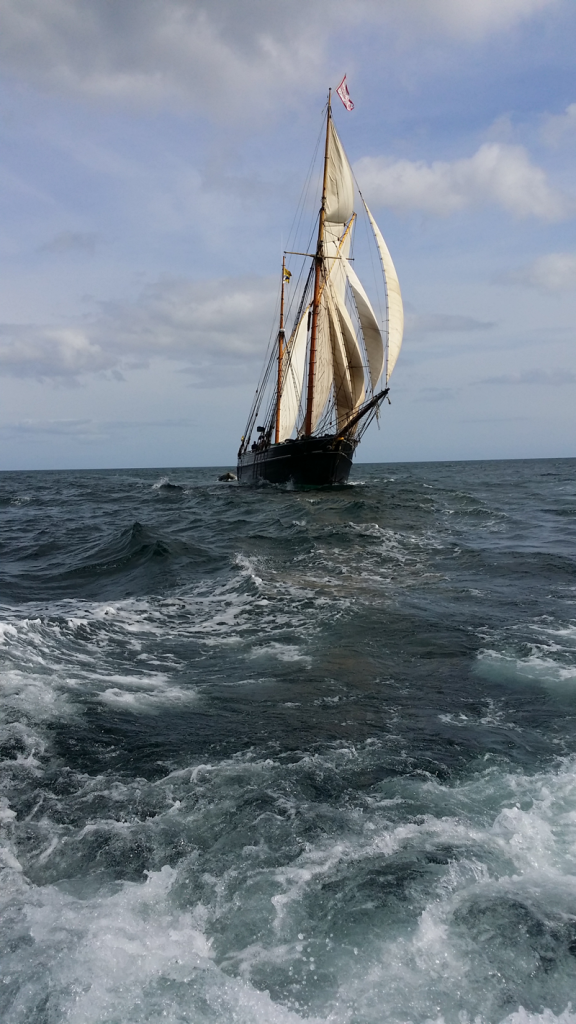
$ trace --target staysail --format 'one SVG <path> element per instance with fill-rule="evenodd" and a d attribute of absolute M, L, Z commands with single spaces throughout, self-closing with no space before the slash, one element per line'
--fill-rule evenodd
<path fill-rule="evenodd" d="M 371 223 L 381 260 L 386 285 L 388 308 L 388 338 L 387 351 L 386 382 L 388 382 L 397 360 L 402 345 L 404 321 L 403 305 L 398 277 L 390 254 L 384 238 L 365 201 L 363 200 L 365 208 Z"/>
<path fill-rule="evenodd" d="M 325 302 L 322 302 L 318 318 L 318 327 L 315 368 L 315 384 L 312 405 L 312 431 L 314 431 L 322 418 L 325 407 L 332 390 L 333 380 L 333 359 L 330 332 L 330 324 Z"/>
<path fill-rule="evenodd" d="M 304 377 L 307 339 L 307 327 L 309 308 L 307 306 L 292 337 L 288 343 L 284 357 L 284 376 L 281 400 L 279 424 L 279 442 L 283 441 L 290 437 L 294 428 L 299 412 Z"/>

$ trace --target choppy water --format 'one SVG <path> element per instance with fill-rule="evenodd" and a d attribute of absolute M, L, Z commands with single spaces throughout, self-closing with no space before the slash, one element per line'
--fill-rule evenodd
<path fill-rule="evenodd" d="M 365 1024 L 576 1022 L 576 866 L 576 460 L 355 467 L 353 486 L 331 492 L 248 490 L 216 482 L 215 470 L 170 470 L 166 489 L 160 471 L 9 473 L 0 476 L 1 531 L 0 572 L 2 831 L 0 1019 L 7 1024 L 190 1022 L 194 1024 Z"/>

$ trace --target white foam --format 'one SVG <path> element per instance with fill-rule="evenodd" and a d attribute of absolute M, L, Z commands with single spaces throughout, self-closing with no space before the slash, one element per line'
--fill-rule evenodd
<path fill-rule="evenodd" d="M 116 894 L 77 900 L 47 885 L 26 908 L 25 917 L 33 945 L 25 964 L 36 967 L 17 995 L 5 1023 L 32 1018 L 36 1005 L 45 1004 L 51 1017 L 74 1024 L 100 1024 L 105 1021 L 140 1022 L 155 1020 L 193 1024 L 199 1021 L 244 1024 L 322 1024 L 318 1017 L 304 1017 L 272 1001 L 267 992 L 260 991 L 247 982 L 227 975 L 216 966 L 210 940 L 205 936 L 206 910 L 200 905 L 188 911 L 172 907 L 170 895 L 177 875 L 169 866 L 149 873 L 146 883 L 124 883 Z"/>
<path fill-rule="evenodd" d="M 194 702 L 197 698 L 197 690 L 191 687 L 186 688 L 173 685 L 165 685 L 151 690 L 144 684 L 142 688 L 131 686 L 125 690 L 118 687 L 109 687 L 100 694 L 100 700 L 107 704 L 127 707 L 133 710 L 149 711 L 153 712 L 160 706 L 177 703 L 181 704 Z"/>
<path fill-rule="evenodd" d="M 521 1007 L 515 1012 L 507 1016 L 500 1024 L 576 1024 L 576 1013 L 572 1011 L 572 1006 L 570 1003 L 567 1008 L 561 1013 L 558 1016 L 548 1009 L 543 1009 L 542 1012 L 530 1012 Z"/>
<path fill-rule="evenodd" d="M 504 631 L 484 631 L 483 636 L 486 646 L 478 654 L 476 668 L 480 674 L 504 681 L 518 682 L 550 687 L 573 688 L 576 684 L 576 624 L 572 622 L 559 623 L 548 618 L 540 618 L 534 622 L 515 626 L 510 626 Z M 527 635 L 531 638 L 526 642 Z"/>
<path fill-rule="evenodd" d="M 190 836 L 203 833 L 206 822 L 228 822 L 230 848 L 225 848 L 226 831 L 193 886 L 188 880 L 197 852 L 176 866 L 150 872 L 145 883 L 125 882 L 74 898 L 51 885 L 27 886 L 15 848 L 9 848 L 13 872 L 32 946 L 9 967 L 22 972 L 21 999 L 6 1024 L 33 1018 L 32 1008 L 48 994 L 52 1018 L 82 1024 L 116 1020 L 133 1024 L 153 1020 L 218 1024 L 296 1024 L 313 1020 L 333 1024 L 395 1024 L 443 1019 L 445 1024 L 501 1021 L 490 943 L 506 942 L 506 937 L 482 940 L 482 929 L 466 931 L 460 917 L 471 907 L 544 904 L 548 914 L 576 918 L 576 763 L 565 761 L 555 770 L 534 776 L 490 770 L 464 783 L 446 786 L 434 779 L 401 778 L 359 799 L 333 806 L 302 797 L 298 780 L 362 767 L 380 757 L 381 743 L 374 741 L 336 746 L 320 755 L 305 754 L 288 765 L 248 752 L 175 771 L 156 782 L 88 779 L 75 798 L 78 806 L 97 814 L 71 834 L 69 826 L 51 825 L 45 812 L 35 865 L 46 869 L 61 856 L 62 841 L 97 850 L 106 832 L 122 841 L 136 834 L 150 847 L 160 843 L 164 828 L 191 828 Z M 412 904 L 410 884 L 403 895 L 405 910 L 401 925 L 386 921 L 386 901 L 380 909 L 362 890 L 362 879 L 381 878 L 385 864 L 414 864 L 416 880 L 429 854 L 437 865 L 423 892 L 424 905 Z M 559 988 L 553 1009 L 525 1015 L 519 1002 L 506 1024 L 572 1024 L 565 986 Z M 241 824 L 238 794 L 266 793 L 284 816 L 265 811 Z M 285 821 L 288 834 L 308 836 L 299 853 L 277 862 L 275 831 Z M 299 978 L 298 1006 L 273 993 L 276 978 Z M 433 858 L 444 850 L 451 851 L 447 860 Z M 552 1006 L 544 988 L 542 1006 Z M 106 799 L 111 818 L 102 815 Z M 240 824 L 241 848 L 234 835 Z M 321 931 L 331 919 L 330 934 Z M 338 902 L 350 891 L 350 902 Z"/>
<path fill-rule="evenodd" d="M 291 644 L 284 644 L 276 642 L 272 642 L 252 649 L 250 653 L 250 658 L 258 658 L 266 656 L 271 656 L 285 662 L 301 662 L 310 667 L 312 659 L 301 651 L 299 646 Z"/>
<path fill-rule="evenodd" d="M 519 657 L 513 654 L 487 649 L 478 653 L 477 669 L 482 675 L 507 680 L 522 682 L 528 681 L 543 685 L 559 685 L 571 687 L 576 686 L 576 665 L 568 665 L 558 661 L 539 650 L 523 657 Z"/>

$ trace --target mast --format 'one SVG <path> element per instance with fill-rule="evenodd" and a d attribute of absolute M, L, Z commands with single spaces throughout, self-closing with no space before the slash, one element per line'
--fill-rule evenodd
<path fill-rule="evenodd" d="M 328 97 L 323 183 L 322 200 L 319 218 L 319 225 L 315 265 L 314 290 L 311 331 L 306 412 L 304 430 L 304 434 L 308 437 L 312 432 L 312 415 L 314 392 L 314 385 L 318 324 L 321 294 L 321 279 L 323 267 L 323 251 L 327 182 L 329 145 L 331 118 L 331 88 Z"/>
<path fill-rule="evenodd" d="M 278 444 L 280 439 L 280 414 L 283 358 L 285 333 L 284 328 L 284 297 L 286 270 L 285 267 L 285 254 L 282 263 L 282 279 L 280 309 L 280 317 L 278 337 L 278 362 L 277 381 L 276 404 L 275 443 Z"/>

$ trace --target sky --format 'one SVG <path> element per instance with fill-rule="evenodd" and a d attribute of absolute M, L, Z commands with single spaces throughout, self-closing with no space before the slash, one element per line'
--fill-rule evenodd
<path fill-rule="evenodd" d="M 269 339 L 282 253 L 319 134 L 327 91 L 346 74 L 355 109 L 349 113 L 336 100 L 335 121 L 360 185 L 387 240 L 400 279 L 406 314 L 405 341 L 391 381 L 390 402 L 362 440 L 358 461 L 375 462 L 576 456 L 576 85 L 574 69 L 576 6 L 571 0 L 114 0 L 0 0 L 1 247 L 0 340 L 0 466 L 2 470 L 233 465 Z"/>

